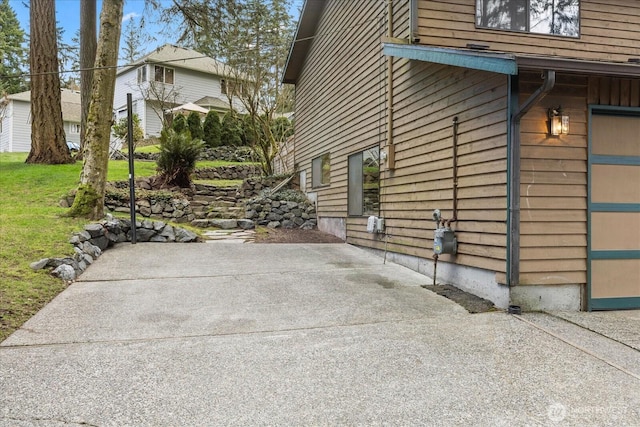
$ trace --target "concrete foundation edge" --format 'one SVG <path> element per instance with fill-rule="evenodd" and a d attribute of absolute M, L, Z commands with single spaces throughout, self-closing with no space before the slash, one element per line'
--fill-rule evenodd
<path fill-rule="evenodd" d="M 472 267 L 458 265 L 440 261 L 438 262 L 436 284 L 450 284 L 462 290 L 491 301 L 496 307 L 505 309 L 510 305 L 518 305 L 525 311 L 579 311 L 583 308 L 583 286 L 575 284 L 561 285 L 525 285 L 510 287 L 497 283 L 495 279 L 495 272 Z M 426 259 L 398 253 L 388 252 L 386 256 L 387 260 L 414 270 L 426 276 L 425 284 L 429 285 L 433 283 L 434 263 L 432 259 Z M 322 231 L 336 236 L 346 241 L 346 219 L 338 217 L 318 217 L 318 229 Z M 384 251 L 365 247 L 361 247 L 381 257 L 384 256 Z"/>
<path fill-rule="evenodd" d="M 334 217 L 317 217 L 317 226 L 319 230 L 326 233 L 331 234 L 345 241 L 346 241 L 346 218 Z"/>

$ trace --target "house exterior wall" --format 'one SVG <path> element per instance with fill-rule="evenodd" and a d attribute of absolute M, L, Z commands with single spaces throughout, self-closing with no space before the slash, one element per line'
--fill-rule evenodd
<path fill-rule="evenodd" d="M 29 152 L 31 148 L 31 132 L 30 109 L 30 103 L 28 102 L 13 100 L 11 103 L 11 110 L 8 116 L 9 126 L 8 125 L 9 131 L 7 135 L 8 140 L 6 151 L 17 152 Z M 5 133 L 3 128 L 3 134 Z"/>
<path fill-rule="evenodd" d="M 172 107 L 189 102 L 194 102 L 206 96 L 216 97 L 226 101 L 228 96 L 221 92 L 221 77 L 216 75 L 167 65 L 175 71 L 173 85 L 166 85 L 162 94 L 166 103 L 170 103 Z M 132 100 L 140 102 L 137 113 L 141 119 L 141 124 L 146 136 L 159 136 L 162 126 L 162 120 L 154 110 L 150 99 L 144 99 L 143 91 L 137 81 L 137 72 L 138 66 L 118 74 L 116 81 L 116 88 L 114 98 L 114 107 L 116 111 L 126 107 L 126 93 L 132 93 Z M 234 97 L 233 104 L 237 111 L 244 111 L 241 101 Z M 147 72 L 148 77 L 152 76 L 151 68 Z"/>
<path fill-rule="evenodd" d="M 419 0 L 418 5 L 420 43 L 444 47 L 465 48 L 468 43 L 489 45 L 491 50 L 528 54 L 555 56 L 592 60 L 627 62 L 629 57 L 639 57 L 638 42 L 640 35 L 640 2 L 633 0 L 580 0 L 580 37 L 576 38 L 480 28 L 476 28 L 475 21 L 476 0 Z"/>
<path fill-rule="evenodd" d="M 12 102 L 9 102 L 2 113 L 2 120 L 0 130 L 0 152 L 11 152 L 12 117 Z"/>
<path fill-rule="evenodd" d="M 346 2 L 338 0 L 327 1 L 316 32 L 327 35 L 317 38 L 312 44 L 296 88 L 295 160 L 306 179 L 301 185 L 311 192 L 317 193 L 317 206 L 321 224 L 333 218 L 345 218 L 347 214 L 347 156 L 368 147 L 383 145 L 385 137 L 385 62 L 381 54 L 380 37 L 387 31 L 381 14 L 384 10 L 383 4 L 375 2 Z M 330 153 L 330 185 L 318 188 L 312 188 L 311 160 L 327 152 Z M 364 23 L 354 28 L 353 22 Z M 345 29 L 337 33 L 336 28 Z"/>
<path fill-rule="evenodd" d="M 386 5 L 371 2 L 366 7 L 350 2 L 328 1 L 315 33 L 328 35 L 316 39 L 309 51 L 296 87 L 296 137 L 295 159 L 307 180 L 303 185 L 317 200 L 320 227 L 337 235 L 345 234 L 348 243 L 429 260 L 433 254 L 433 209 L 441 209 L 444 218 L 451 218 L 453 199 L 453 117 L 459 118 L 458 159 L 458 222 L 453 224 L 459 239 L 458 256 L 442 255 L 440 261 L 485 270 L 492 274 L 505 272 L 506 261 L 507 76 L 485 72 L 399 59 L 394 60 L 393 138 L 395 146 L 395 169 L 382 171 L 380 216 L 386 219 L 386 236 L 366 233 L 367 216 L 348 216 L 348 156 L 373 146 L 384 147 L 387 143 L 387 117 L 386 60 L 381 51 L 381 36 L 386 35 Z M 312 160 L 325 153 L 330 153 L 331 172 L 330 185 L 313 188 Z M 407 11 L 397 8 L 397 36 L 407 32 Z M 347 29 L 337 35 L 335 28 Z M 353 21 L 363 24 L 353 29 Z"/>
<path fill-rule="evenodd" d="M 523 117 L 521 128 L 521 212 L 520 287 L 545 286 L 561 288 L 565 285 L 577 285 L 583 292 L 587 282 L 587 242 L 589 237 L 587 201 L 588 183 L 588 105 L 632 107 L 640 107 L 640 79 L 633 79 L 559 74 L 555 87 L 548 96 Z M 560 106 L 570 118 L 570 134 L 557 137 L 549 137 L 547 127 L 547 109 Z M 539 74 L 522 72 L 520 76 L 520 102 L 524 101 L 539 85 Z M 507 279 L 500 275 L 499 281 L 503 283 Z"/>
<path fill-rule="evenodd" d="M 347 234 L 353 243 L 383 249 L 387 245 L 388 250 L 429 259 L 433 254 L 433 237 L 435 225 L 431 215 L 435 209 L 440 209 L 444 218 L 453 218 L 453 118 L 458 117 L 457 169 L 458 173 L 457 215 L 458 221 L 452 224 L 458 239 L 458 252 L 456 256 L 440 255 L 440 261 L 504 273 L 506 256 L 507 80 L 505 76 L 460 68 L 409 61 L 397 63 L 397 69 L 394 73 L 394 118 L 395 170 L 386 170 L 383 175 L 381 195 L 381 216 L 386 219 L 388 238 L 376 238 L 366 232 L 366 222 L 361 218 L 349 218 Z"/>
<path fill-rule="evenodd" d="M 80 144 L 80 133 L 78 132 L 73 132 L 72 129 L 76 126 L 74 125 L 78 125 L 81 123 L 65 121 L 63 124 L 65 132 L 67 142 L 72 142 L 78 144 Z"/>

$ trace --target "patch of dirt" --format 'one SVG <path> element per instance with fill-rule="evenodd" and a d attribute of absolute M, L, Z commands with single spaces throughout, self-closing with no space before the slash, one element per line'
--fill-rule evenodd
<path fill-rule="evenodd" d="M 295 229 L 265 229 L 255 233 L 255 243 L 345 243 L 342 239 L 327 233 L 322 232 L 316 229 L 309 230 Z"/>
<path fill-rule="evenodd" d="M 423 285 L 422 287 L 444 297 L 445 297 L 455 302 L 465 308 L 470 313 L 481 313 L 498 310 L 494 306 L 492 302 L 479 297 L 461 290 L 451 285 Z"/>

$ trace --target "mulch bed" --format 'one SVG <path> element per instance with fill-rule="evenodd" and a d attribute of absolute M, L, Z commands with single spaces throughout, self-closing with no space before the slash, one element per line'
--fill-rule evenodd
<path fill-rule="evenodd" d="M 255 243 L 345 243 L 342 239 L 327 233 L 322 232 L 316 229 L 311 230 L 291 229 L 268 229 L 263 232 L 259 232 L 255 234 Z"/>

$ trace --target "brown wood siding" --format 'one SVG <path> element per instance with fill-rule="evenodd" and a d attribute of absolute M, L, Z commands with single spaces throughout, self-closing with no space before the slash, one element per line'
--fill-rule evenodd
<path fill-rule="evenodd" d="M 433 256 L 433 209 L 440 209 L 444 218 L 451 218 L 453 201 L 453 131 L 453 117 L 459 118 L 458 159 L 458 222 L 453 224 L 459 243 L 458 254 L 454 256 L 442 255 L 440 260 L 504 273 L 506 266 L 506 141 L 507 118 L 506 107 L 507 77 L 484 72 L 404 60 L 395 60 L 394 71 L 394 139 L 396 146 L 396 170 L 382 172 L 381 214 L 386 220 L 388 243 L 382 237 L 366 233 L 366 220 L 362 218 L 350 218 L 348 222 L 349 243 L 384 249 L 385 243 L 390 251 L 426 258 Z"/>
<path fill-rule="evenodd" d="M 586 284 L 587 248 L 588 122 L 588 105 L 638 106 L 640 102 L 640 83 L 639 79 L 621 79 L 591 76 L 559 75 L 556 86 L 551 93 L 523 117 L 521 125 L 521 143 L 522 147 L 521 166 L 521 270 L 520 283 L 524 285 L 559 284 Z M 547 108 L 560 106 L 570 117 L 570 134 L 550 138 L 547 133 Z M 524 101 L 541 83 L 538 72 L 520 74 L 520 102 Z M 499 281 L 504 282 L 507 278 L 500 276 Z"/>
<path fill-rule="evenodd" d="M 586 284 L 587 234 L 587 109 L 588 78 L 580 76 L 558 75 L 556 85 L 550 94 L 524 116 L 521 122 L 521 214 L 520 283 L 524 285 L 535 284 Z M 570 134 L 557 137 L 548 137 L 547 108 L 562 106 L 563 112 L 570 116 Z M 520 103 L 524 102 L 541 84 L 539 73 L 520 73 Z"/>
<path fill-rule="evenodd" d="M 475 23 L 475 0 L 421 0 L 419 4 L 419 32 L 421 44 L 449 47 L 463 48 L 469 43 L 489 45 L 491 50 L 525 54 L 544 55 L 593 60 L 626 62 L 631 57 L 640 57 L 640 2 L 636 0 L 580 0 L 581 28 L 579 38 L 564 37 L 476 28 Z"/>
<path fill-rule="evenodd" d="M 374 145 L 384 145 L 385 135 L 385 61 L 381 49 L 381 37 L 386 34 L 386 7 L 384 3 L 374 2 L 363 3 L 334 0 L 326 4 L 296 88 L 296 141 L 295 158 L 300 170 L 305 169 L 307 173 L 306 191 L 318 191 L 318 214 L 325 217 L 345 217 L 347 212 L 347 156 Z M 311 161 L 326 152 L 330 152 L 330 186 L 312 190 Z"/>

